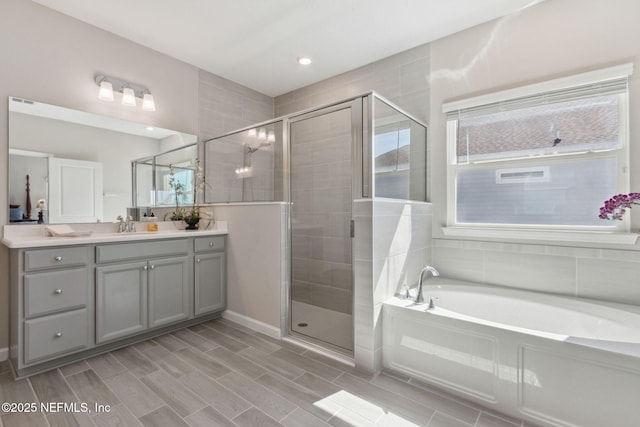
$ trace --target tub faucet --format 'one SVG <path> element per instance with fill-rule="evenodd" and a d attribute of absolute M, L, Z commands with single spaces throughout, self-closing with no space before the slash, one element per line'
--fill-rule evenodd
<path fill-rule="evenodd" d="M 423 277 L 425 272 L 431 272 L 431 273 L 435 278 L 435 276 L 439 276 L 439 272 L 433 267 L 429 266 L 426 266 L 421 272 L 419 277 L 418 288 L 416 296 L 414 300 L 415 304 L 424 304 L 424 299 L 422 291 L 423 283 Z"/>

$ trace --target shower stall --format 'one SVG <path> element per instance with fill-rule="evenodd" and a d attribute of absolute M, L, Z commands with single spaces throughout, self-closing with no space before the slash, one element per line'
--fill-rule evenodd
<path fill-rule="evenodd" d="M 211 188 L 205 195 L 207 203 L 228 202 L 286 202 L 287 240 L 284 244 L 286 264 L 284 298 L 285 308 L 283 334 L 349 355 L 354 354 L 354 315 L 359 307 L 373 306 L 374 250 L 374 234 L 384 235 L 392 230 L 374 230 L 371 203 L 375 200 L 425 202 L 427 197 L 426 166 L 427 155 L 426 126 L 375 93 L 368 93 L 259 124 L 206 141 L 203 146 L 206 178 Z M 356 265 L 364 266 L 363 273 L 357 273 Z"/>

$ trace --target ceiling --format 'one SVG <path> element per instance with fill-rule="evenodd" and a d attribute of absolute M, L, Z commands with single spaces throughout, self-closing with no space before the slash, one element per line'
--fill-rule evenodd
<path fill-rule="evenodd" d="M 178 0 L 32 0 L 38 3 L 253 89 L 270 96 L 276 96 L 479 24 L 517 11 L 541 0 Z M 297 57 L 306 56 L 314 60 L 310 66 L 298 65 Z"/>

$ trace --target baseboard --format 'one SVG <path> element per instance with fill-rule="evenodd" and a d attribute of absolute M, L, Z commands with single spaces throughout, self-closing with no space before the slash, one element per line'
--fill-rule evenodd
<path fill-rule="evenodd" d="M 229 320 L 274 338 L 279 339 L 281 338 L 281 332 L 279 328 L 273 326 L 230 310 L 226 310 L 222 313 L 222 317 Z"/>
<path fill-rule="evenodd" d="M 4 361 L 8 359 L 9 353 L 9 352 L 8 348 L 0 348 L 0 361 Z"/>

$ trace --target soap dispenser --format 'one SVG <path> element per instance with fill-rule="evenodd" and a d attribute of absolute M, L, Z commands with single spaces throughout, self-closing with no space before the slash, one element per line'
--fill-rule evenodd
<path fill-rule="evenodd" d="M 150 232 L 158 232 L 158 226 L 157 219 L 153 213 L 151 213 L 151 214 L 147 219 L 147 231 Z"/>

